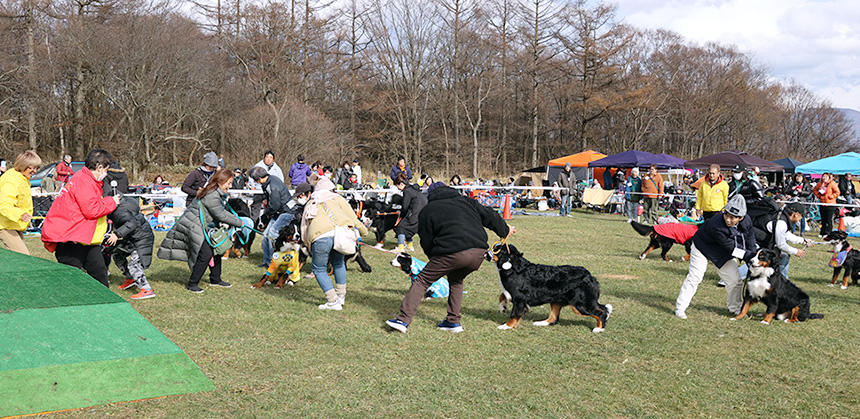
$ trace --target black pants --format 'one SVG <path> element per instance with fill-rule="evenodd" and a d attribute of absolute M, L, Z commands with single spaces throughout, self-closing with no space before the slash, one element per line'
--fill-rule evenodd
<path fill-rule="evenodd" d="M 86 245 L 70 242 L 59 243 L 55 251 L 55 256 L 58 262 L 67 265 L 83 269 L 92 277 L 107 287 L 109 287 L 108 272 L 102 252 L 101 246 L 97 245 Z"/>
<path fill-rule="evenodd" d="M 833 220 L 837 207 L 831 206 L 819 206 L 820 210 L 821 222 L 820 234 L 825 235 L 831 232 L 833 227 Z"/>
<path fill-rule="evenodd" d="M 222 255 L 214 255 L 214 250 L 205 240 L 204 241 L 199 251 L 191 272 L 191 276 L 188 283 L 188 287 L 196 286 L 198 285 L 207 267 L 209 267 L 209 261 L 214 258 L 214 264 L 210 269 L 210 283 L 217 283 L 221 282 L 221 261 Z"/>
<path fill-rule="evenodd" d="M 707 221 L 708 220 L 714 216 L 720 214 L 720 211 L 703 211 L 703 219 Z"/>

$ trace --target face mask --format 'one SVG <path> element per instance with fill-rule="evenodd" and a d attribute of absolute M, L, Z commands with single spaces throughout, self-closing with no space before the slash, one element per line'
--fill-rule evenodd
<path fill-rule="evenodd" d="M 297 198 L 296 201 L 298 203 L 301 205 L 305 205 L 307 203 L 308 199 L 304 197 L 300 197 L 302 198 Z"/>
<path fill-rule="evenodd" d="M 733 178 L 736 180 L 740 180 L 742 176 L 742 173 L 733 173 Z"/>

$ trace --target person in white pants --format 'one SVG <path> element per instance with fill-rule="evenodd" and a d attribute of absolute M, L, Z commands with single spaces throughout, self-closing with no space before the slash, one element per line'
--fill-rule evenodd
<path fill-rule="evenodd" d="M 675 306 L 675 315 L 682 319 L 687 319 L 686 312 L 699 285 L 702 281 L 709 261 L 716 265 L 720 279 L 726 283 L 726 306 L 731 313 L 739 313 L 742 303 L 742 284 L 738 269 L 738 259 L 749 260 L 755 256 L 756 248 L 755 237 L 751 219 L 747 217 L 745 200 L 740 196 L 735 196 L 728 202 L 721 216 L 712 217 L 702 225 L 694 236 L 691 249 L 689 271 L 682 284 Z"/>

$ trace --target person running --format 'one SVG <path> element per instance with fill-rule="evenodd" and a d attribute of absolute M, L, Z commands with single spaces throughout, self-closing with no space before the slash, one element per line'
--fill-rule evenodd
<path fill-rule="evenodd" d="M 419 215 L 418 231 L 423 252 L 430 258 L 427 264 L 413 281 L 402 302 L 399 315 L 395 318 L 385 321 L 389 327 L 405 334 L 427 289 L 433 282 L 446 275 L 449 283 L 447 318 L 437 325 L 438 329 L 457 333 L 464 330 L 461 324 L 461 311 L 463 291 L 463 282 L 466 276 L 479 268 L 489 247 L 487 243 L 488 237 L 484 227 L 489 228 L 500 237 L 506 237 L 516 232 L 515 227 L 509 227 L 496 210 L 481 205 L 475 200 L 463 196 L 457 191 L 440 182 L 436 182 L 428 188 L 428 203 Z"/>

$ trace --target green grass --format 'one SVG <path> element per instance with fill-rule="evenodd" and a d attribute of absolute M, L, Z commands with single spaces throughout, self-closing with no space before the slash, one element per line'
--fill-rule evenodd
<path fill-rule="evenodd" d="M 320 312 L 315 307 L 325 300 L 314 279 L 305 279 L 293 288 L 253 290 L 246 287 L 261 276 L 259 247 L 249 260 L 225 260 L 224 279 L 234 283 L 233 289 L 207 289 L 203 295 L 190 294 L 183 288 L 189 274 L 186 263 L 156 260 L 148 273 L 158 298 L 131 302 L 132 306 L 182 348 L 215 383 L 216 391 L 133 403 L 123 403 L 60 414 L 64 416 L 212 417 L 286 416 L 339 417 L 590 417 L 679 416 L 860 417 L 857 389 L 860 287 L 829 288 L 828 248 L 814 247 L 804 259 L 792 258 L 791 278 L 812 297 L 812 312 L 825 313 L 825 319 L 790 325 L 778 321 L 768 327 L 753 320 L 730 322 L 725 307 L 725 290 L 716 287 L 716 272 L 712 265 L 683 321 L 672 316 L 673 303 L 688 267 L 684 262 L 663 263 L 656 252 L 643 262 L 635 258 L 648 243 L 617 216 L 576 213 L 573 219 L 550 217 L 516 217 L 511 223 L 521 231 L 511 240 L 534 263 L 584 265 L 601 281 L 601 303 L 613 303 L 615 310 L 604 334 L 592 334 L 595 321 L 563 310 L 559 325 L 541 329 L 530 324 L 547 316 L 548 306 L 534 307 L 517 330 L 501 332 L 495 328 L 507 318 L 498 312 L 498 276 L 489 263 L 467 278 L 463 314 L 464 333 L 450 334 L 434 329 L 445 313 L 445 301 L 424 301 L 407 335 L 389 332 L 383 322 L 394 315 L 409 284 L 408 278 L 388 264 L 391 255 L 368 249 L 363 252 L 375 270 L 371 275 L 358 272 L 356 264 L 349 264 L 347 304 L 342 312 Z M 32 237 L 27 243 L 38 257 L 50 257 Z M 670 253 L 676 261 L 683 254 L 683 246 L 675 246 Z M 112 287 L 121 281 L 113 267 Z M 765 306 L 757 305 L 752 312 L 760 314 Z M 130 292 L 116 291 L 127 298 Z"/>

